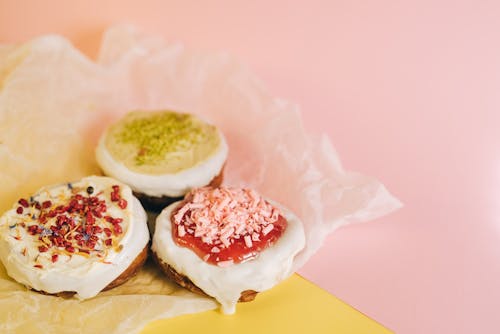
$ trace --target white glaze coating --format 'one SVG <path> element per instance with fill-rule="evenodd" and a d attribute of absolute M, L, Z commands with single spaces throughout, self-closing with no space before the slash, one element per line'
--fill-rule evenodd
<path fill-rule="evenodd" d="M 151 175 L 143 174 L 132 171 L 119 161 L 115 160 L 109 152 L 105 145 L 106 131 L 100 138 L 96 151 L 96 159 L 105 174 L 115 178 L 129 185 L 135 191 L 151 196 L 162 197 L 160 196 L 179 197 L 187 193 L 191 189 L 208 185 L 212 179 L 218 175 L 222 169 L 227 158 L 228 152 L 228 148 L 226 140 L 222 133 L 218 131 L 220 138 L 220 144 L 216 152 L 207 159 L 191 167 L 174 174 Z"/>
<path fill-rule="evenodd" d="M 186 276 L 197 286 L 220 303 L 224 314 L 234 314 L 236 304 L 242 292 L 246 290 L 253 290 L 259 292 L 269 289 L 292 274 L 292 263 L 295 256 L 305 246 L 305 237 L 302 223 L 291 211 L 281 206 L 272 203 L 280 208 L 288 222 L 288 226 L 284 233 L 273 246 L 259 253 L 258 257 L 246 262 L 225 267 L 208 264 L 198 257 L 194 252 L 187 248 L 178 246 L 173 240 L 170 217 L 172 212 L 180 202 L 176 202 L 164 209 L 157 219 L 155 232 L 153 238 L 152 249 L 162 261 L 173 267 L 177 272 Z"/>
<path fill-rule="evenodd" d="M 145 212 L 140 203 L 133 195 L 129 187 L 111 178 L 91 176 L 74 183 L 74 187 L 82 187 L 93 186 L 96 192 L 118 184 L 121 188 L 121 195 L 129 204 L 125 210 L 118 208 L 116 202 L 106 201 L 108 208 L 108 213 L 115 218 L 122 218 L 123 234 L 119 242 L 123 247 L 120 252 L 111 247 L 104 260 L 91 255 L 89 258 L 74 254 L 70 257 L 59 253 L 59 259 L 53 263 L 48 252 L 40 253 L 37 246 L 36 237 L 29 234 L 24 228 L 16 227 L 9 227 L 22 221 L 16 212 L 17 204 L 0 218 L 0 259 L 6 268 L 8 275 L 24 285 L 49 293 L 56 293 L 64 291 L 74 291 L 78 299 L 85 299 L 93 297 L 127 269 L 148 243 L 149 239 Z M 41 202 L 56 194 L 64 194 L 67 187 L 66 184 L 41 189 L 34 197 Z M 35 263 L 43 264 L 43 268 L 34 268 Z M 20 236 L 20 240 L 16 240 L 14 236 Z"/>

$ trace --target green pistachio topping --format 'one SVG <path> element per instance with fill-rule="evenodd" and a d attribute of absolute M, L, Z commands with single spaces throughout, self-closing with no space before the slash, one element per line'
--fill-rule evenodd
<path fill-rule="evenodd" d="M 112 156 L 119 161 L 123 162 L 127 167 L 139 172 L 158 174 L 165 173 L 174 173 L 193 166 L 215 153 L 220 143 L 220 138 L 216 127 L 207 123 L 192 115 L 168 111 L 150 112 L 142 112 L 138 111 L 127 114 L 124 119 L 109 128 L 106 140 L 106 145 Z"/>

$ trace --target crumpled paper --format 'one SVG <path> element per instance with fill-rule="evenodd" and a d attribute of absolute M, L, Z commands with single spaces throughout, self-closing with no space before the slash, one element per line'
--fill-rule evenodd
<path fill-rule="evenodd" d="M 214 122 L 228 138 L 230 152 L 225 172 L 225 184 L 249 186 L 292 209 L 304 222 L 306 234 L 306 247 L 295 260 L 294 269 L 299 269 L 321 245 L 326 236 L 340 226 L 354 222 L 367 221 L 397 209 L 401 205 L 377 180 L 360 174 L 344 171 L 327 135 L 310 135 L 304 130 L 299 110 L 295 104 L 274 98 L 247 68 L 226 54 L 194 52 L 128 26 L 116 26 L 105 32 L 97 62 L 89 60 L 66 40 L 58 36 L 43 36 L 21 45 L 2 45 L 0 51 L 0 212 L 5 212 L 19 197 L 29 195 L 44 185 L 75 180 L 87 175 L 100 173 L 94 158 L 94 149 L 100 134 L 106 126 L 130 110 L 169 109 L 199 114 Z M 124 285 L 86 301 L 45 296 L 29 291 L 9 278 L 0 265 L 0 332 L 29 333 L 135 333 L 151 320 L 212 309 L 217 306 L 213 300 L 191 294 L 167 281 L 152 264 L 147 264 L 138 276 Z"/>

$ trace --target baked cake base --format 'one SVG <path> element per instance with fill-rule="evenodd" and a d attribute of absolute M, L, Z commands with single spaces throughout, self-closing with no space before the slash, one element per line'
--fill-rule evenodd
<path fill-rule="evenodd" d="M 157 256 L 155 252 L 152 252 L 152 256 L 154 260 L 160 268 L 165 275 L 170 279 L 175 282 L 179 285 L 189 290 L 190 291 L 201 295 L 210 297 L 202 290 L 193 283 L 188 277 L 177 272 L 173 267 L 168 264 L 164 262 Z M 238 301 L 241 302 L 249 302 L 254 300 L 258 292 L 251 290 L 246 290 L 242 292 Z"/>

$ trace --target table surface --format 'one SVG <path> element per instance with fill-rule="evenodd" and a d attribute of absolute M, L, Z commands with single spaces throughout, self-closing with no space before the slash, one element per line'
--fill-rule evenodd
<path fill-rule="evenodd" d="M 318 287 L 296 274 L 272 289 L 259 294 L 255 300 L 249 303 L 238 303 L 236 315 L 223 315 L 219 310 L 215 310 L 160 320 L 148 324 L 140 334 L 156 334 L 165 333 L 166 328 L 171 333 L 196 333 L 203 332 L 223 334 L 286 333 L 353 333 L 388 334 L 392 332 Z"/>
<path fill-rule="evenodd" d="M 493 333 L 499 330 L 498 310 L 500 306 L 500 241 L 500 142 L 498 138 L 500 127 L 500 89 L 499 4 L 495 1 L 306 1 L 237 1 L 219 0 L 201 3 L 192 1 L 47 1 L 3 0 L 0 4 L 0 41 L 16 43 L 44 33 L 59 33 L 69 38 L 88 55 L 95 57 L 103 29 L 115 23 L 132 23 L 171 41 L 180 41 L 190 48 L 229 52 L 248 64 L 275 95 L 301 104 L 305 126 L 311 131 L 328 133 L 347 168 L 378 177 L 405 205 L 404 209 L 370 223 L 346 227 L 331 235 L 320 250 L 299 273 L 375 320 L 399 333 Z"/>

